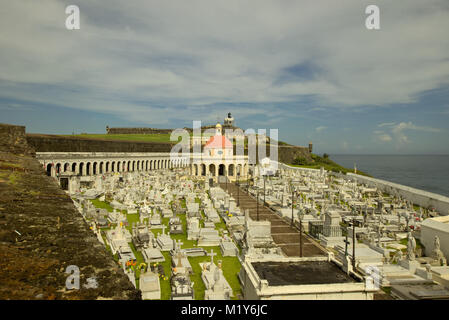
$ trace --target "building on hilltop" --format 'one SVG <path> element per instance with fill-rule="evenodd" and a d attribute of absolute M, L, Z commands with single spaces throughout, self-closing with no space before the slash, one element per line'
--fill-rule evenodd
<path fill-rule="evenodd" d="M 234 127 L 234 119 L 231 114 L 230 111 L 227 116 L 224 120 L 224 126 L 227 127 Z"/>

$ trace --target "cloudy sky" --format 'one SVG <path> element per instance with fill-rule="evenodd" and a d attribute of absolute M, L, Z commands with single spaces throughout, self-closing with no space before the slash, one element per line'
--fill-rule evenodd
<path fill-rule="evenodd" d="M 449 0 L 370 1 L 358 0 L 272 0 L 183 1 L 53 0 L 0 0 L 0 122 L 26 125 L 28 132 L 53 133 L 104 133 L 106 126 L 146 126 L 164 128 L 191 126 L 194 119 L 207 124 L 222 120 L 228 111 L 232 113 L 241 128 L 278 128 L 280 139 L 293 144 L 306 145 L 311 140 L 317 153 L 449 154 Z M 381 30 L 367 30 L 365 26 L 365 9 L 371 3 L 380 7 Z M 65 7 L 76 4 L 81 10 L 81 30 L 67 30 Z"/>

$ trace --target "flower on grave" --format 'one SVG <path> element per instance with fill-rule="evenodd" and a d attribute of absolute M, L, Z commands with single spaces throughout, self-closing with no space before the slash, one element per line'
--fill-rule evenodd
<path fill-rule="evenodd" d="M 410 225 L 410 229 L 414 229 L 414 228 L 413 224 L 411 227 Z"/>

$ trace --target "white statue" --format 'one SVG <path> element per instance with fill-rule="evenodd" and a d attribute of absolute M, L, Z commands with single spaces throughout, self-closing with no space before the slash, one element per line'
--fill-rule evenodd
<path fill-rule="evenodd" d="M 416 245 L 416 241 L 411 232 L 408 233 L 408 237 L 407 250 L 408 260 L 413 261 L 414 261 L 416 257 L 415 255 Z"/>

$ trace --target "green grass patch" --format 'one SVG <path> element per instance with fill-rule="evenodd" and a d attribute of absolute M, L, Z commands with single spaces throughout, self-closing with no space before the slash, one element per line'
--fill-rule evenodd
<path fill-rule="evenodd" d="M 101 201 L 97 199 L 92 199 L 90 200 L 95 207 L 98 208 L 106 209 L 109 212 L 113 212 L 113 208 L 112 207 L 109 203 L 105 201 Z"/>
<path fill-rule="evenodd" d="M 177 143 L 177 141 L 170 141 L 170 134 L 81 134 L 77 135 L 63 135 L 69 137 L 76 137 L 96 139 L 105 140 L 115 140 L 127 141 L 150 142 L 154 142 L 173 143 Z M 182 138 L 179 138 L 179 142 L 180 140 Z"/>
<path fill-rule="evenodd" d="M 217 264 L 218 260 L 222 260 L 222 267 L 224 276 L 227 281 L 231 287 L 233 291 L 234 300 L 238 294 L 241 294 L 241 290 L 240 283 L 238 279 L 238 274 L 240 270 L 241 266 L 239 261 L 237 257 L 223 257 L 219 247 L 204 247 L 206 251 L 210 253 L 212 249 L 217 254 L 214 258 L 214 263 Z M 188 258 L 191 265 L 194 273 L 191 277 L 191 280 L 194 282 L 195 300 L 204 300 L 205 292 L 205 286 L 201 278 L 202 269 L 199 263 L 206 262 L 210 262 L 210 256 L 204 256 L 200 257 L 190 257 Z"/>
<path fill-rule="evenodd" d="M 424 251 L 424 247 L 420 241 L 420 240 L 415 238 L 416 242 L 416 249 L 423 249 Z M 404 238 L 406 239 L 402 239 L 398 242 L 401 244 L 407 246 L 408 242 L 408 238 Z M 407 249 L 403 249 L 403 251 L 407 251 Z"/>

